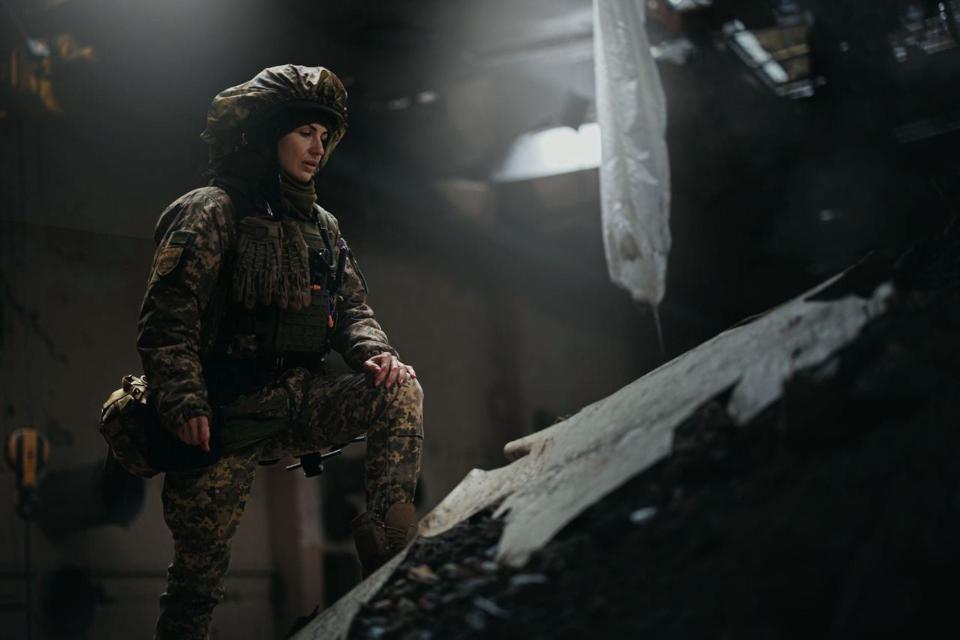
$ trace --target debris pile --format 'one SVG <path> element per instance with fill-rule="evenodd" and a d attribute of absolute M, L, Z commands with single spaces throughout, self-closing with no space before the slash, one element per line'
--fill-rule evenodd
<path fill-rule="evenodd" d="M 869 261 L 815 295 L 822 300 L 866 294 L 888 280 L 896 290 L 884 313 L 868 322 L 853 341 L 821 361 L 791 374 L 776 401 L 743 423 L 730 414 L 732 387 L 704 401 L 675 429 L 669 455 L 595 502 L 518 567 L 496 562 L 504 521 L 485 509 L 438 536 L 418 539 L 380 589 L 367 598 L 350 625 L 349 638 L 545 638 L 616 637 L 690 638 L 926 637 L 952 623 L 954 584 L 960 565 L 960 332 L 960 229 L 955 224 L 944 236 L 913 251 L 892 267 Z"/>

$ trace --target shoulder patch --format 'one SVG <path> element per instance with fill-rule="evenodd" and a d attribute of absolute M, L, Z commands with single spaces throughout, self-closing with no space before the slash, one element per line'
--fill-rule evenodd
<path fill-rule="evenodd" d="M 159 251 L 157 256 L 156 273 L 157 277 L 164 277 L 173 271 L 177 265 L 183 252 L 184 246 L 170 244 Z"/>

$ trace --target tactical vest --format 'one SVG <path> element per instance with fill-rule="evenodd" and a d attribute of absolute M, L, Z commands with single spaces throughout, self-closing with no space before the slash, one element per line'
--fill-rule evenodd
<path fill-rule="evenodd" d="M 342 239 L 334 246 L 331 233 L 317 216 L 314 220 L 288 219 L 296 223 L 306 243 L 309 266 L 309 304 L 298 308 L 282 308 L 277 304 L 259 305 L 251 309 L 229 296 L 220 315 L 213 347 L 204 367 L 208 387 L 216 402 L 229 402 L 239 396 L 254 392 L 270 381 L 285 368 L 302 367 L 316 373 L 322 372 L 336 321 L 336 296 L 343 281 L 349 249 Z M 237 278 L 236 264 L 230 269 L 229 278 Z M 240 235 L 244 232 L 243 225 L 238 225 Z"/>

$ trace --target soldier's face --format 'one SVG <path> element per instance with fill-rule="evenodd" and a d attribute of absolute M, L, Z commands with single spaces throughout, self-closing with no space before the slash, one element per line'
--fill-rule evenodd
<path fill-rule="evenodd" d="M 307 182 L 311 180 L 318 169 L 325 150 L 325 146 L 329 134 L 326 126 L 320 123 L 309 123 L 298 127 L 278 140 L 277 153 L 280 167 L 291 176 L 301 182 Z"/>

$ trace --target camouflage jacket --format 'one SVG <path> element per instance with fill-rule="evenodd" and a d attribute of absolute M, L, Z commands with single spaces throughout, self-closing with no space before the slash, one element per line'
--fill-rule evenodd
<path fill-rule="evenodd" d="M 236 248 L 238 224 L 230 198 L 221 188 L 210 186 L 189 192 L 171 204 L 160 218 L 155 236 L 158 243 L 139 317 L 137 347 L 149 385 L 151 398 L 165 427 L 174 430 L 189 418 L 197 416 L 212 416 L 211 400 L 204 374 L 204 364 L 216 344 L 218 329 L 229 306 L 232 255 Z M 367 303 L 365 284 L 353 261 L 347 261 L 342 285 L 336 297 L 336 319 L 329 344 L 342 355 L 349 366 L 359 371 L 367 358 L 382 352 L 396 353 Z M 335 247 L 340 239 L 339 224 L 331 214 L 318 208 L 319 220 L 332 234 Z"/>

